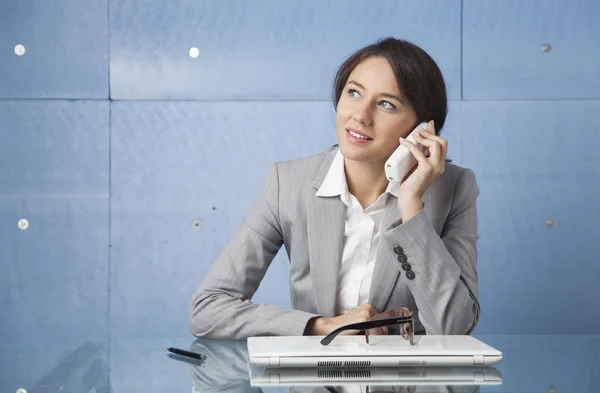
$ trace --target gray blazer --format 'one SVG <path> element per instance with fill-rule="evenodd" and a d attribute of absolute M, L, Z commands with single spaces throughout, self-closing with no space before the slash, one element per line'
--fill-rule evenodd
<path fill-rule="evenodd" d="M 343 243 L 345 206 L 339 197 L 319 197 L 315 195 L 329 170 L 338 149 L 334 148 L 329 151 L 310 157 L 271 165 L 261 191 L 250 211 L 193 296 L 189 316 L 191 334 L 200 337 L 239 339 L 263 335 L 302 335 L 309 320 L 315 316 L 333 317 Z M 379 312 L 403 306 L 408 307 L 416 315 L 415 332 L 431 334 L 468 334 L 475 328 L 479 318 L 477 267 L 477 252 L 478 228 L 476 202 L 479 192 L 473 171 L 447 163 L 446 170 L 426 192 L 423 198 L 424 208 L 407 222 L 402 223 L 396 197 L 388 195 L 384 212 L 381 242 L 377 253 L 369 300 Z M 283 244 L 290 259 L 290 290 L 292 310 L 265 304 L 253 304 L 251 300 L 270 264 Z M 399 263 L 397 246 L 401 247 L 414 274 L 410 280 Z"/>

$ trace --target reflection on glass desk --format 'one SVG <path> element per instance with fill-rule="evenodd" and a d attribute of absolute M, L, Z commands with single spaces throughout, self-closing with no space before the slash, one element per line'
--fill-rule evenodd
<path fill-rule="evenodd" d="M 401 367 L 369 368 L 362 368 L 333 369 L 321 368 L 281 368 L 251 369 L 250 381 L 252 386 L 317 386 L 326 384 L 345 385 L 357 385 L 364 384 L 374 386 L 388 385 L 392 384 L 407 385 L 496 385 L 502 384 L 502 375 L 493 367 L 430 367 Z"/>
<path fill-rule="evenodd" d="M 371 393 L 380 391 L 407 392 L 533 392 L 553 393 L 572 392 L 600 392 L 600 336 L 476 336 L 504 353 L 504 360 L 494 367 L 475 370 L 464 368 L 399 368 L 395 374 L 375 368 L 346 370 L 354 373 L 345 374 L 338 371 L 305 369 L 285 370 L 277 369 L 278 376 L 270 376 L 270 370 L 249 366 L 246 342 L 185 338 L 85 340 L 58 341 L 54 340 L 11 343 L 0 343 L 0 392 L 16 392 L 20 387 L 29 393 L 50 392 L 70 393 L 75 392 L 117 393 L 122 392 L 208 392 L 232 393 L 236 392 Z M 175 347 L 201 353 L 206 356 L 204 361 L 168 354 L 166 347 Z M 484 370 L 486 375 L 475 374 Z"/>

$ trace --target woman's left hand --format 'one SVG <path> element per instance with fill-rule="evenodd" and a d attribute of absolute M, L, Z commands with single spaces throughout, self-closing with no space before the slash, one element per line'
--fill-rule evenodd
<path fill-rule="evenodd" d="M 398 204 L 405 217 L 406 207 L 416 206 L 417 202 L 422 206 L 421 201 L 425 192 L 445 171 L 445 162 L 448 144 L 447 140 L 435 135 L 434 123 L 430 120 L 427 131 L 418 128 L 419 132 L 414 133 L 415 140 L 421 145 L 426 147 L 429 153 L 427 156 L 414 144 L 402 138 L 400 139 L 400 143 L 409 149 L 417 161 L 415 168 L 405 179 L 400 185 L 398 192 Z"/>

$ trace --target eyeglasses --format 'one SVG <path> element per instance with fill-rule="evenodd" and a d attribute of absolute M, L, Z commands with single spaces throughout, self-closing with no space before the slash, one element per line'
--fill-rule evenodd
<path fill-rule="evenodd" d="M 399 326 L 400 335 L 404 338 L 409 340 L 410 345 L 414 345 L 414 320 L 411 311 L 404 307 L 384 312 L 376 315 L 365 322 L 354 323 L 342 326 L 333 331 L 321 340 L 321 345 L 327 345 L 331 343 L 338 334 L 348 330 L 357 330 L 365 332 L 366 343 L 369 344 L 369 329 L 395 325 Z"/>

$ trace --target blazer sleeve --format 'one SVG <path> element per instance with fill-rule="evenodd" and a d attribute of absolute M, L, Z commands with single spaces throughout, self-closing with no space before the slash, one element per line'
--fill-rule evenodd
<path fill-rule="evenodd" d="M 302 335 L 309 320 L 317 315 L 297 310 L 292 310 L 265 304 L 253 304 L 251 300 L 273 259 L 283 244 L 283 240 L 278 211 L 279 185 L 277 163 L 270 167 L 261 191 L 250 211 L 237 230 L 234 236 L 215 262 L 202 283 L 192 297 L 189 318 L 190 329 L 193 335 L 200 337 L 242 340 L 252 336 L 277 335 Z"/>
<path fill-rule="evenodd" d="M 417 305 L 419 319 L 423 325 L 427 334 L 445 335 L 456 334 L 470 334 L 479 321 L 480 307 L 478 300 L 477 257 L 478 223 L 476 201 L 479 191 L 473 170 L 464 169 L 457 179 L 451 208 L 440 235 L 435 230 L 424 209 L 405 223 L 398 222 L 391 225 L 383 234 L 388 247 L 401 246 L 415 275 L 412 280 L 406 278 L 406 273 L 402 271 L 404 277 Z"/>

